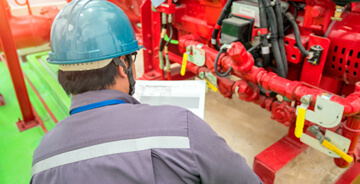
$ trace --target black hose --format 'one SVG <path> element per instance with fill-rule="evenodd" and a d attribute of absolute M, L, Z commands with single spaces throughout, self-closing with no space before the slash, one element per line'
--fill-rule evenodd
<path fill-rule="evenodd" d="M 170 36 L 168 40 L 165 45 L 165 55 L 166 67 L 168 74 L 168 80 L 171 80 L 170 71 L 171 73 L 170 64 L 170 63 L 168 55 L 168 47 L 173 37 L 173 27 L 170 19 L 169 22 Z M 171 16 L 170 14 L 169 17 Z"/>
<path fill-rule="evenodd" d="M 215 60 L 214 65 L 214 69 L 216 74 L 221 77 L 225 77 L 229 75 L 232 69 L 232 67 L 229 68 L 228 71 L 227 71 L 224 73 L 220 73 L 217 68 L 218 64 L 218 60 L 219 60 L 221 54 L 226 52 L 227 49 L 225 47 L 224 49 L 220 49 L 220 50 Z"/>
<path fill-rule="evenodd" d="M 300 9 L 301 7 L 294 2 L 293 1 L 289 1 L 290 4 L 294 6 L 295 9 Z"/>
<path fill-rule="evenodd" d="M 231 7 L 232 3 L 234 0 L 227 0 L 227 1 L 217 21 L 217 24 L 220 28 L 222 25 L 222 23 L 225 18 L 229 15 L 231 11 Z M 212 35 L 212 39 L 211 40 L 212 44 L 216 50 L 220 50 L 220 47 L 218 43 L 217 44 L 217 39 L 220 29 L 214 28 Z"/>
<path fill-rule="evenodd" d="M 159 51 L 159 67 L 162 71 L 164 65 L 163 61 L 163 57 L 162 53 L 164 48 L 164 32 L 166 35 L 166 24 L 163 24 L 162 27 L 160 36 Z"/>
<path fill-rule="evenodd" d="M 220 30 L 215 28 L 212 35 L 212 41 L 211 39 L 212 45 L 213 45 L 215 49 L 219 51 L 220 49 L 220 47 L 218 43 L 217 42 L 217 36 L 219 32 L 219 31 Z"/>
<path fill-rule="evenodd" d="M 294 2 L 290 1 L 289 2 L 292 6 L 293 4 L 294 11 L 294 15 L 295 21 L 298 15 L 298 11 L 300 8 L 300 6 L 296 5 Z M 283 24 L 286 25 L 284 29 L 284 33 L 285 32 L 289 29 L 291 25 L 289 21 L 287 19 L 286 22 Z"/>
<path fill-rule="evenodd" d="M 275 63 L 276 61 L 277 74 L 281 77 L 285 78 L 286 76 L 286 75 L 283 63 L 281 59 L 280 49 L 279 48 L 278 41 L 275 39 L 271 39 L 271 43 L 274 57 L 275 57 Z M 276 60 L 277 57 L 281 62 L 278 62 L 278 60 Z"/>
<path fill-rule="evenodd" d="M 283 21 L 283 17 L 281 9 L 281 4 L 280 0 L 275 0 L 275 13 L 276 15 L 278 28 L 279 38 L 278 43 L 279 41 L 279 46 L 282 59 L 285 71 L 286 76 L 287 76 L 288 70 L 288 66 L 286 54 L 284 43 L 284 32 Z"/>
<path fill-rule="evenodd" d="M 276 66 L 278 69 L 278 75 L 284 78 L 286 77 L 286 71 L 285 73 L 284 63 L 282 60 L 282 59 L 277 38 L 278 36 L 277 24 L 276 19 L 275 13 L 271 7 L 270 0 L 262 0 L 266 8 L 266 11 L 268 18 L 269 23 L 271 27 L 271 45 L 274 57 L 275 57 Z"/>
<path fill-rule="evenodd" d="M 173 28 L 172 23 L 169 23 L 170 35 L 168 40 L 165 45 L 167 48 L 170 43 L 173 37 Z"/>
<path fill-rule="evenodd" d="M 261 45 L 261 43 L 259 43 L 253 46 L 249 49 L 246 51 L 250 53 Z"/>
<path fill-rule="evenodd" d="M 160 42 L 159 51 L 161 51 L 162 53 L 164 46 L 163 48 L 164 42 L 164 38 L 161 38 Z"/>
<path fill-rule="evenodd" d="M 262 53 L 263 59 L 262 66 L 265 67 L 269 66 L 271 63 L 270 57 L 269 46 L 268 39 L 267 41 L 266 35 L 262 35 L 260 36 L 261 42 L 261 44 L 264 49 L 264 50 L 261 51 L 266 51 L 268 52 L 266 53 Z M 268 28 L 267 21 L 266 11 L 263 3 L 262 0 L 258 0 L 259 8 L 260 24 L 260 28 Z M 266 49 L 267 47 L 267 50 Z"/>
<path fill-rule="evenodd" d="M 307 51 L 304 47 L 301 42 L 300 32 L 297 24 L 295 20 L 295 19 L 291 13 L 287 12 L 285 15 L 286 17 L 290 22 L 294 30 L 295 40 L 296 38 L 296 43 L 303 56 L 307 57 L 309 55 L 309 51 Z"/>

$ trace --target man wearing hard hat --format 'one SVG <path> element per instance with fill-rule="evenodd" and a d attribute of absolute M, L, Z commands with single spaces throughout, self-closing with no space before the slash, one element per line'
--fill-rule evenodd
<path fill-rule="evenodd" d="M 59 122 L 52 130 L 45 134 L 33 156 L 32 175 L 31 183 L 36 184 L 75 183 L 97 184 L 128 183 L 159 183 L 163 184 L 192 183 L 218 184 L 223 183 L 261 183 L 260 179 L 248 166 L 245 159 L 231 149 L 224 140 L 213 131 L 208 124 L 186 109 L 173 106 L 152 106 L 141 104 L 131 96 L 133 94 L 136 74 L 134 68 L 136 52 L 143 47 L 139 46 L 128 18 L 120 8 L 110 2 L 103 0 L 80 0 L 71 2 L 64 7 L 54 21 L 51 32 L 51 49 L 48 62 L 59 65 L 58 80 L 66 92 L 73 95 L 70 110 L 70 116 Z"/>

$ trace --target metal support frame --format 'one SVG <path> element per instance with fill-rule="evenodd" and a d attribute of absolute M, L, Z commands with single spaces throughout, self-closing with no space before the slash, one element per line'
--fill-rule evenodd
<path fill-rule="evenodd" d="M 144 59 L 144 74 L 138 79 L 143 80 L 161 80 L 161 70 L 159 67 L 159 55 L 157 54 L 159 50 L 158 44 L 160 40 L 160 28 L 161 30 L 160 12 L 156 12 L 152 11 L 152 4 L 150 0 L 142 1 L 142 5 L 140 7 L 141 16 L 140 18 L 142 26 L 141 32 L 142 34 L 142 41 L 145 48 L 148 49 L 143 51 Z M 187 79 L 194 76 L 194 73 L 188 72 L 183 76 L 180 75 L 180 70 L 176 69 L 172 69 L 170 78 L 173 80 L 182 80 Z M 171 64 L 176 62 L 170 59 Z M 171 13 L 166 11 L 166 7 L 164 10 L 167 13 Z M 169 0 L 168 3 L 173 4 Z M 166 76 L 164 80 L 168 79 Z M 170 7 L 175 7 L 174 5 Z"/>
<path fill-rule="evenodd" d="M 360 162 L 356 162 L 339 178 L 335 184 L 347 184 L 354 183 L 352 184 L 359 183 L 360 181 Z"/>
<path fill-rule="evenodd" d="M 3 50 L 7 61 L 6 63 L 10 73 L 14 87 L 16 95 L 20 108 L 22 114 L 23 120 L 20 120 L 16 123 L 20 131 L 23 131 L 33 127 L 39 125 L 39 120 L 35 114 L 29 98 L 24 79 L 15 45 L 10 27 L 6 10 L 6 1 L 1 1 L 0 4 L 0 36 Z"/>

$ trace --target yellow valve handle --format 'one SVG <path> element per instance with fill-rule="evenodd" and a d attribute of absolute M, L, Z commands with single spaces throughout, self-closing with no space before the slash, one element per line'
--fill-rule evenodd
<path fill-rule="evenodd" d="M 188 54 L 190 53 L 186 52 L 183 54 L 183 56 L 182 65 L 180 74 L 183 76 L 185 75 L 187 62 Z"/>
<path fill-rule="evenodd" d="M 218 88 L 217 88 L 213 85 L 206 79 L 204 79 L 206 82 L 208 87 L 214 91 L 215 92 L 217 92 Z"/>
<path fill-rule="evenodd" d="M 325 139 L 324 139 L 322 143 L 323 146 L 328 149 L 332 151 L 341 157 L 346 161 L 349 163 L 353 162 L 353 157 L 352 157 L 349 155 L 348 155 L 335 146 L 331 143 Z"/>
<path fill-rule="evenodd" d="M 305 117 L 306 109 L 305 109 L 301 107 L 298 108 L 298 113 L 296 121 L 295 134 L 296 137 L 299 138 L 300 138 L 303 132 L 304 125 L 305 121 Z"/>

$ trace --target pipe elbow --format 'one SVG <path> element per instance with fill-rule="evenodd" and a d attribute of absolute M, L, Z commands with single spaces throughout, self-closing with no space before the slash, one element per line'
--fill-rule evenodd
<path fill-rule="evenodd" d="M 182 36 L 179 40 L 179 44 L 178 46 L 180 51 L 185 52 L 187 46 L 191 44 L 187 43 L 190 41 L 194 41 L 201 42 L 201 40 L 200 36 L 193 34 L 190 34 Z"/>
<path fill-rule="evenodd" d="M 228 53 L 232 61 L 232 66 L 234 70 L 241 72 L 249 72 L 252 68 L 254 65 L 254 60 L 251 54 L 247 52 L 244 46 L 239 42 L 236 42 L 231 44 L 231 48 L 228 51 Z"/>

